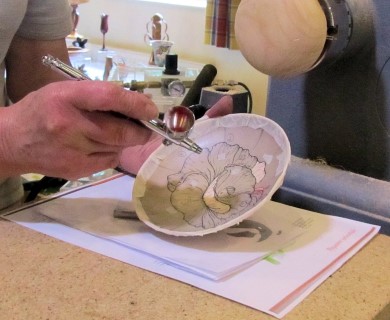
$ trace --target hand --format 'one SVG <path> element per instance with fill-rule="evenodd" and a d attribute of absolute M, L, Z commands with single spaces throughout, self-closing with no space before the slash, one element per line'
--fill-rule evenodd
<path fill-rule="evenodd" d="M 143 144 L 150 140 L 151 130 L 130 121 L 115 117 L 108 111 L 115 111 L 134 119 L 149 120 L 158 116 L 158 110 L 151 100 L 142 94 L 124 90 L 120 87 L 111 83 L 95 81 L 64 81 L 51 84 L 29 94 L 23 99 L 8 108 L 0 108 L 0 177 L 4 177 L 31 172 L 73 180 L 109 168 L 118 166 L 120 153 L 125 147 Z"/>
<path fill-rule="evenodd" d="M 142 165 L 150 155 L 153 152 L 162 144 L 163 138 L 160 136 L 154 133 L 146 144 L 127 148 L 123 150 L 120 159 L 120 167 L 126 171 L 132 174 L 137 174 Z M 232 113 L 233 109 L 233 100 L 231 96 L 224 96 L 213 106 L 206 112 L 205 116 L 198 120 L 199 121 L 209 118 L 213 118 L 226 115 Z"/>

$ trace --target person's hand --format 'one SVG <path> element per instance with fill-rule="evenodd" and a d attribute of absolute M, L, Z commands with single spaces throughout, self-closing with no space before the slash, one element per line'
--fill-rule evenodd
<path fill-rule="evenodd" d="M 141 145 L 149 141 L 151 134 L 150 130 L 134 122 L 113 116 L 109 111 L 117 112 L 134 119 L 150 120 L 158 116 L 158 109 L 151 100 L 144 95 L 136 92 L 128 91 L 116 85 L 110 83 L 97 81 L 65 81 L 54 83 L 32 93 L 10 107 L 0 109 L 0 177 L 4 177 L 31 172 L 68 179 L 76 179 L 109 168 L 118 166 L 120 153 L 125 147 Z"/>
<path fill-rule="evenodd" d="M 160 136 L 154 133 L 146 144 L 127 148 L 123 150 L 120 159 L 120 168 L 132 174 L 136 175 L 143 164 L 150 155 L 153 152 L 162 144 L 163 138 Z M 209 118 L 213 118 L 223 116 L 232 113 L 233 109 L 233 100 L 231 96 L 224 96 L 214 105 L 206 112 L 205 116 L 198 120 L 199 121 Z"/>

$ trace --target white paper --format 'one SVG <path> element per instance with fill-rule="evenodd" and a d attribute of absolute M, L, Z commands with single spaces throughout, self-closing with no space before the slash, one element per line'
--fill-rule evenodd
<path fill-rule="evenodd" d="M 308 229 L 296 224 L 297 220 L 302 220 L 301 215 L 291 214 L 287 216 L 282 212 L 261 209 L 240 225 L 232 227 L 217 233 L 195 237 L 176 237 L 157 232 L 137 220 L 127 220 L 114 218 L 113 213 L 116 207 L 125 208 L 130 204 L 134 178 L 125 176 L 93 187 L 93 196 L 90 187 L 31 208 L 33 212 L 47 216 L 66 225 L 94 235 L 114 241 L 126 246 L 146 253 L 184 270 L 215 280 L 220 280 L 237 272 L 260 260 L 271 253 L 285 247 L 298 236 L 304 233 Z"/>

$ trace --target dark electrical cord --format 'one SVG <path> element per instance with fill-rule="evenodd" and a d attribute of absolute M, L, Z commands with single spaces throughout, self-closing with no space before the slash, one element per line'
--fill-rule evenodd
<path fill-rule="evenodd" d="M 237 82 L 238 84 L 239 85 L 243 87 L 243 88 L 247 90 L 248 94 L 248 98 L 247 113 L 252 113 L 253 103 L 253 99 L 250 89 L 249 90 L 248 86 L 241 82 Z"/>

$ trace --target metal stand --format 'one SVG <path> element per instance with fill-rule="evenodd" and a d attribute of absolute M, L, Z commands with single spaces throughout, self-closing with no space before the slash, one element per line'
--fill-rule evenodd
<path fill-rule="evenodd" d="M 390 3 L 386 0 L 371 1 L 367 0 L 328 1 L 324 9 L 329 11 L 326 15 L 334 18 L 333 27 L 328 28 L 329 37 L 337 50 L 328 50 L 320 63 L 308 73 L 289 79 L 271 79 L 267 104 L 267 116 L 280 124 L 286 132 L 290 140 L 294 157 L 284 185 L 275 197 L 276 200 L 312 210 L 380 224 L 382 228 L 381 232 L 390 234 L 390 53 Z M 319 160 L 327 165 L 312 165 Z M 327 52 L 332 54 L 326 57 Z"/>

